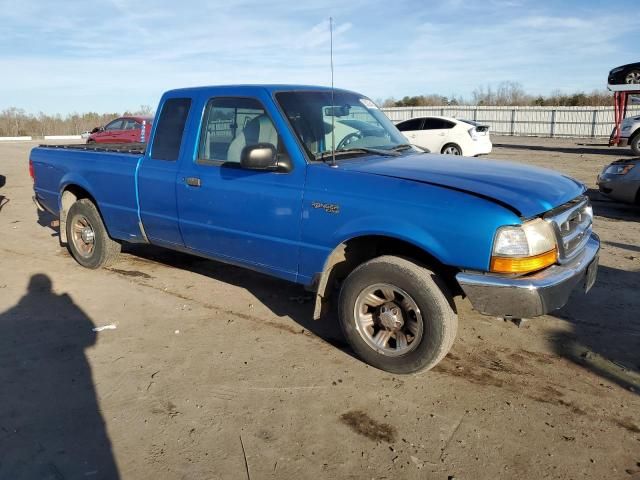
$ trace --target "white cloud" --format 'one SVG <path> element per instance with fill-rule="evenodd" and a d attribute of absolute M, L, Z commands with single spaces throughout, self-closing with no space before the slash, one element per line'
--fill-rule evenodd
<path fill-rule="evenodd" d="M 0 0 L 0 37 L 8 40 L 0 44 L 0 109 L 13 105 L 33 111 L 122 110 L 142 104 L 155 104 L 163 90 L 188 85 L 261 82 L 321 84 L 329 83 L 329 15 L 334 17 L 334 50 L 337 85 L 361 91 L 374 98 L 424 93 L 469 94 L 475 87 L 505 80 L 516 80 L 535 93 L 555 90 L 591 89 L 604 85 L 609 67 L 630 61 L 634 43 L 620 38 L 637 32 L 636 20 L 610 15 L 609 10 L 575 11 L 568 17 L 550 7 L 526 4 L 521 0 L 492 0 L 488 2 L 463 2 L 455 0 L 420 10 L 411 0 L 369 2 L 365 0 L 331 0 L 323 3 L 282 0 L 260 3 L 241 0 L 227 0 L 216 5 L 184 0 L 177 6 L 168 0 L 106 1 L 95 7 L 78 0 L 32 3 Z"/>

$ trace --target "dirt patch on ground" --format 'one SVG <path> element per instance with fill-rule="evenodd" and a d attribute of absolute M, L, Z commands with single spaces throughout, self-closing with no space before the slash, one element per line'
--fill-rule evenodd
<path fill-rule="evenodd" d="M 357 433 L 375 441 L 384 441 L 388 443 L 393 443 L 396 439 L 396 431 L 394 427 L 388 424 L 379 422 L 373 419 L 366 413 L 359 410 L 358 410 L 345 413 L 340 416 L 341 421 Z"/>

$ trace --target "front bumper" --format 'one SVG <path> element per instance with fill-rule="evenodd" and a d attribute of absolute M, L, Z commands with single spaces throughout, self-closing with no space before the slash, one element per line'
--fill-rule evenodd
<path fill-rule="evenodd" d="M 545 314 L 562 307 L 566 304 L 572 291 L 580 284 L 585 284 L 588 290 L 595 279 L 600 242 L 597 235 L 592 234 L 582 252 L 568 263 L 561 265 L 554 265 L 534 274 L 522 277 L 505 277 L 489 274 L 463 272 L 456 274 L 456 279 L 475 309 L 486 315 L 520 318 L 529 318 Z"/>
<path fill-rule="evenodd" d="M 636 180 L 628 180 L 619 175 L 609 175 L 601 174 L 596 181 L 600 193 L 612 199 L 632 204 L 636 201 L 636 197 L 640 188 L 640 181 Z"/>

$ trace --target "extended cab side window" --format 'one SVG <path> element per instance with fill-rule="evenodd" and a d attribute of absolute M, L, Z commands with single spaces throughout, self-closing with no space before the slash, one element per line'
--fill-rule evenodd
<path fill-rule="evenodd" d="M 176 161 L 178 158 L 185 126 L 191 104 L 191 98 L 171 98 L 164 102 L 157 124 L 151 151 L 151 158 L 159 160 Z"/>
<path fill-rule="evenodd" d="M 258 100 L 250 98 L 219 97 L 210 99 L 205 109 L 200 137 L 199 153 L 196 162 L 204 165 L 239 164 L 241 153 L 244 147 L 262 143 L 270 143 L 279 151 L 279 141 L 277 131 L 265 109 Z"/>

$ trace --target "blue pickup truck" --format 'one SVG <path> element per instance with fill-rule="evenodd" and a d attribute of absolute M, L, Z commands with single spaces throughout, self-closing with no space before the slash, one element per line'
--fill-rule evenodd
<path fill-rule="evenodd" d="M 92 269 L 113 263 L 124 242 L 149 243 L 249 268 L 307 286 L 316 296 L 314 317 L 322 318 L 331 299 L 337 301 L 339 322 L 352 349 L 367 363 L 390 372 L 405 373 L 433 367 L 447 354 L 455 338 L 458 320 L 453 297 L 466 296 L 477 311 L 488 315 L 518 318 L 539 316 L 565 305 L 573 289 L 589 290 L 595 280 L 600 242 L 592 230 L 592 211 L 581 182 L 551 171 L 503 162 L 431 154 L 411 145 L 369 98 L 357 93 L 320 87 L 271 85 L 203 87 L 173 90 L 162 95 L 148 145 L 54 145 L 34 148 L 29 158 L 37 205 L 60 218 L 60 239 L 78 263 Z"/>

